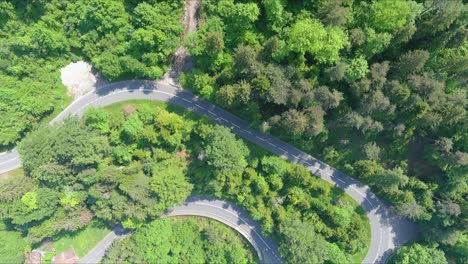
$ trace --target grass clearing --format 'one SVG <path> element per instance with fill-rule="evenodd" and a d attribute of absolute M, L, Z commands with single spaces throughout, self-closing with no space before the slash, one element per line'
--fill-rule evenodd
<path fill-rule="evenodd" d="M 170 112 L 174 112 L 182 117 L 187 120 L 197 121 L 204 118 L 193 112 L 187 110 L 181 107 L 163 102 L 157 101 L 148 100 L 142 99 L 144 100 L 130 100 L 113 104 L 103 108 L 112 112 L 116 112 L 122 110 L 125 106 L 129 105 L 133 105 L 137 108 L 142 107 L 159 107 Z"/>
<path fill-rule="evenodd" d="M 24 172 L 22 168 L 17 168 L 19 169 L 15 169 L 11 171 L 10 171 L 0 174 L 0 182 L 1 184 L 3 180 L 4 181 L 13 177 L 16 177 L 24 175 Z"/>
<path fill-rule="evenodd" d="M 110 226 L 102 222 L 96 220 L 92 220 L 84 229 L 76 232 L 66 233 L 52 240 L 55 250 L 54 252 L 48 252 L 43 259 L 43 263 L 50 263 L 52 257 L 66 250 L 72 245 L 77 255 L 81 258 L 87 254 L 90 250 L 96 246 L 98 242 L 104 238 L 111 230 Z"/>

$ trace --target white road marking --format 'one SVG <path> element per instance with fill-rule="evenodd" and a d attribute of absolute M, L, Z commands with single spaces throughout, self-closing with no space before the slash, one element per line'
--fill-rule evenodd
<path fill-rule="evenodd" d="M 234 213 L 230 211 L 225 209 L 225 208 L 202 202 L 194 202 L 192 203 L 204 205 L 220 209 L 231 214 L 235 216 L 243 222 L 258 236 L 268 249 L 272 250 L 271 249 L 268 244 L 263 238 L 263 236 L 258 233 L 255 228 L 254 228 L 249 224 L 242 218 L 238 214 L 234 214 Z M 274 252 L 273 254 L 278 260 L 279 258 Z"/>
<path fill-rule="evenodd" d="M 359 194 L 364 198 L 366 198 L 365 195 L 351 185 L 349 187 L 355 191 Z"/>
<path fill-rule="evenodd" d="M 231 225 L 230 226 L 231 222 L 230 220 L 225 218 L 224 215 L 219 216 L 213 213 L 208 212 L 204 211 L 201 214 L 199 210 L 189 209 L 184 208 L 178 211 L 172 211 L 167 214 L 162 216 L 163 218 L 177 216 L 187 216 L 185 215 L 201 216 L 217 220 L 229 226 L 235 230 L 247 240 L 253 247 L 259 256 L 259 257 L 264 255 L 263 252 L 268 250 L 261 250 L 260 249 L 253 239 L 253 237 L 248 233 L 244 230 L 240 228 L 242 226 L 240 225 Z M 176 208 L 179 209 L 181 208 Z"/>
<path fill-rule="evenodd" d="M 362 193 L 351 185 L 349 187 L 355 191 L 363 197 L 371 206 L 371 207 L 375 207 L 371 201 L 367 198 L 367 196 Z"/>
<path fill-rule="evenodd" d="M 18 157 L 14 157 L 14 158 L 1 162 L 0 165 L 2 164 L 9 163 L 10 162 L 18 159 Z"/>
<path fill-rule="evenodd" d="M 380 252 L 382 241 L 382 230 L 383 229 L 379 228 L 379 240 L 377 252 Z M 376 255 L 373 261 L 371 262 L 374 263 L 375 263 L 379 255 L 380 254 L 376 254 Z"/>

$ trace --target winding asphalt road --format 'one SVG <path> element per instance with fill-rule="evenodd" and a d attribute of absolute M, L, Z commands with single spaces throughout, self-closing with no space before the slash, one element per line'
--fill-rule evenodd
<path fill-rule="evenodd" d="M 182 107 L 209 118 L 218 124 L 230 127 L 233 132 L 247 140 L 264 148 L 280 156 L 289 161 L 305 166 L 309 171 L 343 190 L 362 206 L 370 222 L 372 238 L 369 250 L 363 262 L 368 263 L 383 263 L 394 249 L 415 237 L 417 230 L 416 226 L 408 220 L 398 216 L 392 212 L 386 204 L 373 194 L 370 188 L 325 163 L 290 145 L 270 135 L 253 130 L 249 128 L 249 123 L 207 102 L 200 99 L 191 93 L 178 87 L 155 81 L 133 80 L 109 84 L 89 93 L 75 101 L 54 119 L 51 123 L 58 122 L 70 115 L 82 116 L 85 108 L 90 106 L 99 107 L 133 99 L 147 99 L 168 102 Z M 20 167 L 21 163 L 17 152 L 14 150 L 0 155 L 0 173 Z M 262 248 L 262 244 L 256 244 L 253 248 Z M 220 216 L 225 216 L 222 212 Z"/>
<path fill-rule="evenodd" d="M 262 235 L 260 225 L 250 217 L 248 213 L 233 203 L 227 201 L 210 198 L 189 197 L 183 205 L 168 210 L 162 217 L 183 216 L 200 216 L 213 219 L 223 223 L 229 226 L 240 233 L 254 248 L 261 263 L 281 263 L 282 261 L 276 245 L 271 239 L 267 238 Z"/>
<path fill-rule="evenodd" d="M 161 218 L 177 216 L 200 216 L 213 219 L 223 223 L 229 226 L 241 234 L 254 248 L 261 263 L 281 263 L 282 261 L 276 245 L 271 239 L 267 238 L 262 235 L 260 225 L 249 216 L 248 213 L 233 203 L 226 201 L 212 198 L 190 197 L 181 205 L 168 210 Z M 85 256 L 79 260 L 79 264 L 97 263 L 103 258 L 107 250 L 114 240 L 118 238 L 122 239 L 130 232 L 118 225 L 114 230 L 107 235 Z"/>

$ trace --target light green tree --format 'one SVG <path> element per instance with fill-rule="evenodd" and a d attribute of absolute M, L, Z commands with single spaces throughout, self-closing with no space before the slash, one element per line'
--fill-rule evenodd
<path fill-rule="evenodd" d="M 396 253 L 393 259 L 394 263 L 399 264 L 429 264 L 427 263 L 441 264 L 448 263 L 443 252 L 435 248 L 430 247 L 415 243 L 410 246 L 405 246 L 399 249 Z"/>
<path fill-rule="evenodd" d="M 31 210 L 37 209 L 37 193 L 35 192 L 28 192 L 22 196 L 21 201 Z"/>
<path fill-rule="evenodd" d="M 348 82 L 352 82 L 360 79 L 364 77 L 369 71 L 367 60 L 363 57 L 362 56 L 353 59 L 348 62 L 346 69 L 345 78 Z"/>
<path fill-rule="evenodd" d="M 227 128 L 222 126 L 215 126 L 214 129 L 210 132 L 205 149 L 206 159 L 208 164 L 228 175 L 241 175 L 247 164 L 246 158 L 249 153 L 249 150 L 241 140 L 236 139 L 235 135 Z"/>
<path fill-rule="evenodd" d="M 301 54 L 305 54 L 307 52 L 313 55 L 319 62 L 326 63 L 331 63 L 336 62 L 339 58 L 339 51 L 348 45 L 348 38 L 346 33 L 341 29 L 337 27 L 329 27 L 325 28 L 323 24 L 317 19 L 302 19 L 295 22 L 292 26 L 288 36 L 288 41 L 290 49 Z"/>
<path fill-rule="evenodd" d="M 159 210 L 164 210 L 174 206 L 174 205 L 183 203 L 192 191 L 193 185 L 189 183 L 185 175 L 184 168 L 181 164 L 178 164 L 173 161 L 169 161 L 158 164 L 153 168 L 152 177 L 150 184 L 151 191 L 157 196 L 159 205 L 158 206 Z"/>
<path fill-rule="evenodd" d="M 370 12 L 368 13 L 367 20 L 369 21 L 369 25 L 375 29 L 380 32 L 394 32 L 398 30 L 404 26 L 408 21 L 412 21 L 421 13 L 422 9 L 422 5 L 414 1 L 396 0 L 383 0 L 379 1 L 374 1 L 370 6 Z"/>

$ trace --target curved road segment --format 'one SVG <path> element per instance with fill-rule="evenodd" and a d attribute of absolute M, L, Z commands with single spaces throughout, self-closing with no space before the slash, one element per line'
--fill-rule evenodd
<path fill-rule="evenodd" d="M 276 245 L 272 240 L 263 236 L 261 232 L 261 227 L 256 221 L 252 220 L 248 213 L 233 203 L 226 201 L 216 199 L 208 198 L 189 197 L 183 205 L 168 210 L 162 217 L 183 216 L 200 216 L 210 218 L 226 224 L 238 232 L 252 245 L 256 252 L 261 263 L 281 263 L 282 261 Z"/>
<path fill-rule="evenodd" d="M 133 80 L 109 84 L 87 94 L 75 101 L 56 117 L 51 123 L 59 121 L 70 115 L 82 116 L 86 107 L 100 107 L 119 102 L 135 99 L 147 99 L 168 102 L 187 109 L 211 119 L 216 123 L 229 127 L 233 132 L 247 140 L 264 148 L 278 155 L 291 162 L 303 165 L 312 173 L 333 184 L 344 191 L 360 204 L 366 213 L 370 223 L 372 236 L 369 251 L 363 262 L 368 263 L 383 263 L 392 251 L 414 237 L 417 232 L 417 228 L 412 222 L 393 213 L 386 204 L 379 199 L 367 186 L 300 150 L 270 135 L 250 129 L 249 123 L 201 99 L 189 92 L 179 87 L 155 81 Z M 22 166 L 16 150 L 11 151 L 0 155 L 0 174 Z M 254 247 L 264 247 L 261 245 L 254 245 Z"/>
<path fill-rule="evenodd" d="M 238 232 L 252 245 L 256 252 L 261 263 L 281 263 L 282 261 L 275 243 L 262 235 L 260 225 L 256 222 L 242 209 L 236 205 L 230 202 L 211 198 L 189 197 L 183 205 L 169 209 L 161 218 L 177 216 L 200 216 L 210 218 L 226 224 Z M 130 232 L 118 226 L 98 243 L 86 256 L 79 260 L 79 263 L 98 263 L 104 256 L 107 249 L 116 238 L 123 238 Z"/>

